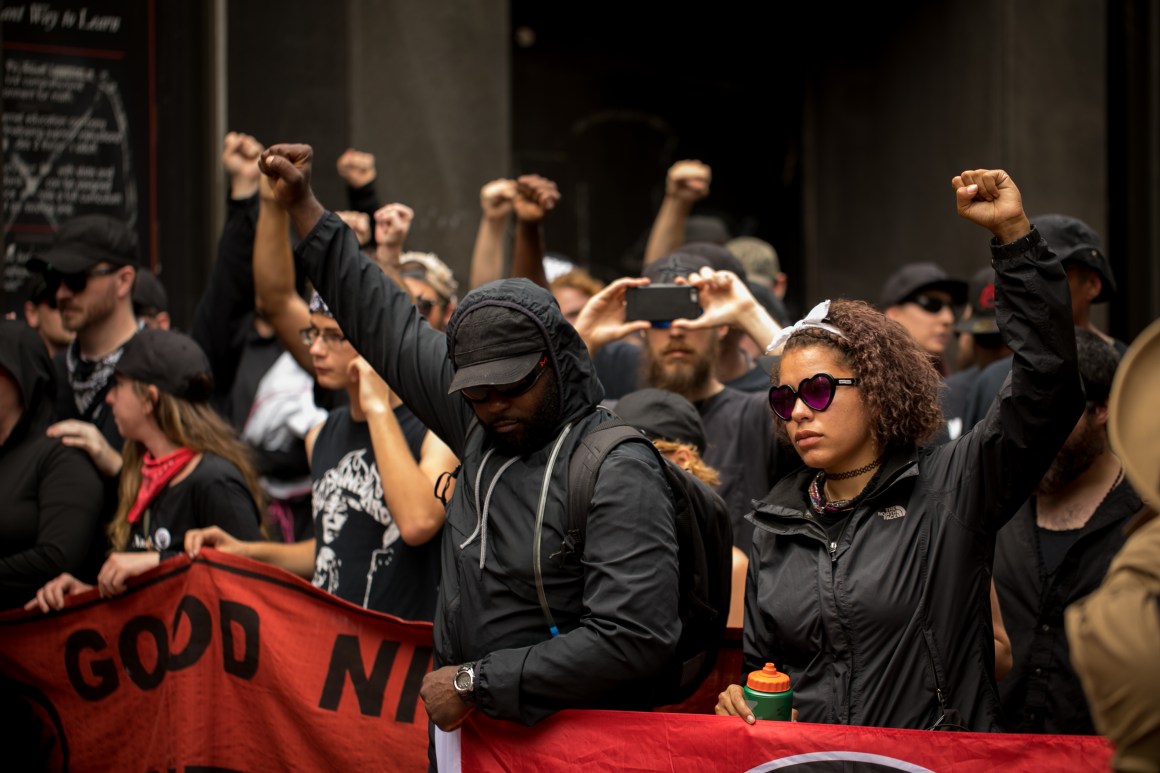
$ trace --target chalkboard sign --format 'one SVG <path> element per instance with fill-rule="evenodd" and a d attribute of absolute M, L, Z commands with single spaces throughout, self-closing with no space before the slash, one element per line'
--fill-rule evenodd
<path fill-rule="evenodd" d="M 44 249 L 61 223 L 79 214 L 102 213 L 121 218 L 137 229 L 144 261 L 155 264 L 155 133 L 154 0 L 93 0 L 89 2 L 6 2 L 0 11 L 3 57 L 2 105 L 4 174 L 4 233 L 3 290 L 7 294 L 17 293 L 26 274 L 24 266 L 29 256 Z"/>

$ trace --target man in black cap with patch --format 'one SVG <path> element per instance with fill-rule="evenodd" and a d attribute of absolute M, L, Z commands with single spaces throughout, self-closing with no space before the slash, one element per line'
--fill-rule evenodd
<path fill-rule="evenodd" d="M 1123 355 L 1127 348 L 1126 344 L 1109 336 L 1095 327 L 1091 319 L 1091 306 L 1109 301 L 1116 291 L 1116 284 L 1109 259 L 1103 254 L 1100 236 L 1086 222 L 1070 216 L 1058 214 L 1047 214 L 1034 219 L 1035 226 L 1043 236 L 1048 245 L 1059 258 L 1066 270 L 1071 294 L 1073 317 L 1076 326 L 1093 331 Z"/>
<path fill-rule="evenodd" d="M 135 232 L 122 222 L 106 215 L 92 214 L 74 218 L 62 224 L 48 253 L 29 261 L 29 270 L 42 272 L 49 291 L 54 293 L 65 329 L 77 333 L 74 342 L 55 358 L 58 388 L 57 409 L 58 422 L 48 429 L 48 434 L 89 453 L 98 469 L 109 478 L 120 472 L 122 440 L 104 398 L 113 382 L 113 374 L 127 342 L 136 334 L 138 326 L 133 313 L 132 294 L 138 268 L 138 247 Z"/>
<path fill-rule="evenodd" d="M 1115 290 L 1115 284 L 1109 261 L 1103 254 L 1099 235 L 1081 220 L 1066 215 L 1050 214 L 1034 218 L 1035 228 L 1042 234 L 1049 247 L 1060 259 L 1067 274 L 1071 295 L 1073 319 L 1077 328 L 1089 330 L 1122 356 L 1127 347 L 1124 343 L 1107 335 L 1095 328 L 1089 316 L 1092 304 L 1106 302 Z M 974 384 L 963 415 L 963 431 L 968 430 L 981 419 L 1010 372 L 1012 362 L 1010 356 L 1000 356 L 981 369 Z"/>
<path fill-rule="evenodd" d="M 949 277 L 941 267 L 929 262 L 905 264 L 884 281 L 877 306 L 887 317 L 902 324 L 923 349 L 942 366 L 946 347 L 950 340 L 955 319 L 954 307 L 966 303 L 967 282 Z"/>
<path fill-rule="evenodd" d="M 408 297 L 359 251 L 357 239 L 334 214 L 324 211 L 310 189 L 312 150 L 306 145 L 277 145 L 265 152 L 261 164 L 301 238 L 296 253 L 348 339 L 412 410 L 462 461 L 454 493 L 447 503 L 442 548 L 442 576 L 434 624 L 435 670 L 426 676 L 420 693 L 432 722 L 445 731 L 455 730 L 474 708 L 495 717 L 530 724 L 566 707 L 642 708 L 652 703 L 649 686 L 673 656 L 681 628 L 677 607 L 678 572 L 673 499 L 655 454 L 641 443 L 621 444 L 610 453 L 598 473 L 581 552 L 565 538 L 568 528 L 566 480 L 571 452 L 603 417 L 595 408 L 604 395 L 584 344 L 547 291 L 522 278 L 489 283 L 463 297 L 443 336 L 422 320 Z"/>

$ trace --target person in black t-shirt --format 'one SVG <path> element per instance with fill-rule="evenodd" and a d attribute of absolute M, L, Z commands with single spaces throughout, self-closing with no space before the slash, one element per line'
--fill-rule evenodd
<path fill-rule="evenodd" d="M 333 411 L 306 436 L 313 481 L 314 539 L 291 544 L 239 540 L 221 528 L 210 528 L 186 534 L 186 549 L 193 556 L 204 545 L 267 562 L 312 580 L 315 585 L 351 603 L 406 619 L 432 621 L 439 578 L 439 535 L 444 519 L 443 506 L 432 491 L 441 473 L 455 469 L 456 459 L 447 447 L 418 421 L 347 341 L 321 300 L 316 295 L 310 306 L 310 326 L 301 331 L 303 342 L 308 341 L 318 383 L 328 388 L 346 388 L 350 404 Z"/>
<path fill-rule="evenodd" d="M 444 522 L 444 506 L 434 494 L 435 481 L 458 465 L 454 454 L 409 411 L 351 345 L 317 293 L 308 305 L 292 291 L 294 273 L 284 212 L 265 199 L 260 214 L 254 255 L 255 277 L 259 301 L 280 338 L 299 362 L 306 362 L 321 387 L 346 390 L 349 405 L 334 410 L 306 436 L 313 488 L 314 538 L 291 544 L 243 540 L 223 529 L 211 528 L 187 534 L 185 549 L 193 556 L 205 545 L 279 566 L 356 605 L 408 619 L 433 620 L 439 576 L 439 536 Z"/>
<path fill-rule="evenodd" d="M 1065 607 L 1097 590 L 1113 558 L 1126 541 L 1125 525 L 1141 508 L 1141 498 L 1125 478 L 1121 461 L 1110 447 L 1107 434 L 1109 395 L 1119 359 L 1114 349 L 1094 331 L 1076 327 L 1078 361 L 1087 399 L 1085 410 L 1034 493 L 996 537 L 994 577 L 1012 644 L 1014 668 L 998 687 L 1010 732 L 1095 734 L 1096 729 L 1071 659 L 1063 621 Z"/>
<path fill-rule="evenodd" d="M 114 383 L 106 398 L 119 433 L 124 437 L 118 506 L 109 533 L 112 551 L 96 579 L 102 596 L 115 596 L 125 590 L 127 580 L 158 565 L 163 558 L 177 554 L 189 529 L 216 524 L 252 538 L 259 538 L 261 489 L 245 448 L 207 402 L 213 390 L 207 357 L 192 339 L 172 331 L 150 329 L 141 331 L 128 342 L 115 370 Z M 60 609 L 68 596 L 93 588 L 66 572 L 45 585 L 25 608 Z"/>

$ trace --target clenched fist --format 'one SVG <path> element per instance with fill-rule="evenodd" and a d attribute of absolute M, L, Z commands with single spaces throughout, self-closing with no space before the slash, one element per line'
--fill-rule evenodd
<path fill-rule="evenodd" d="M 1023 208 L 1021 195 L 1012 178 L 1003 170 L 976 169 L 965 171 L 951 179 L 956 192 L 956 207 L 959 215 L 991 231 L 1002 244 L 1010 243 L 1030 232 L 1030 225 Z"/>
<path fill-rule="evenodd" d="M 516 193 L 514 205 L 517 218 L 521 221 L 528 222 L 540 222 L 546 214 L 554 208 L 560 199 L 560 195 L 556 183 L 538 175 L 524 175 L 517 178 Z"/>
<path fill-rule="evenodd" d="M 708 195 L 712 176 L 710 167 L 698 160 L 682 160 L 673 164 L 668 171 L 666 182 L 666 195 L 690 203 L 697 201 Z"/>

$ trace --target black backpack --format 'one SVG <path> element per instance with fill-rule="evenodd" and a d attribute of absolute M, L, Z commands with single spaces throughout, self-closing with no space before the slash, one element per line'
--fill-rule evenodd
<path fill-rule="evenodd" d="M 623 442 L 640 442 L 651 448 L 661 463 L 674 496 L 680 582 L 678 608 L 682 626 L 675 657 L 657 683 L 656 704 L 678 703 L 692 696 L 714 667 L 729 611 L 732 575 L 732 527 L 726 504 L 710 487 L 666 459 L 646 437 L 622 420 L 614 417 L 601 423 L 588 433 L 572 454 L 568 475 L 568 532 L 565 540 L 576 553 L 582 555 L 587 517 L 599 468 L 610 451 Z"/>

